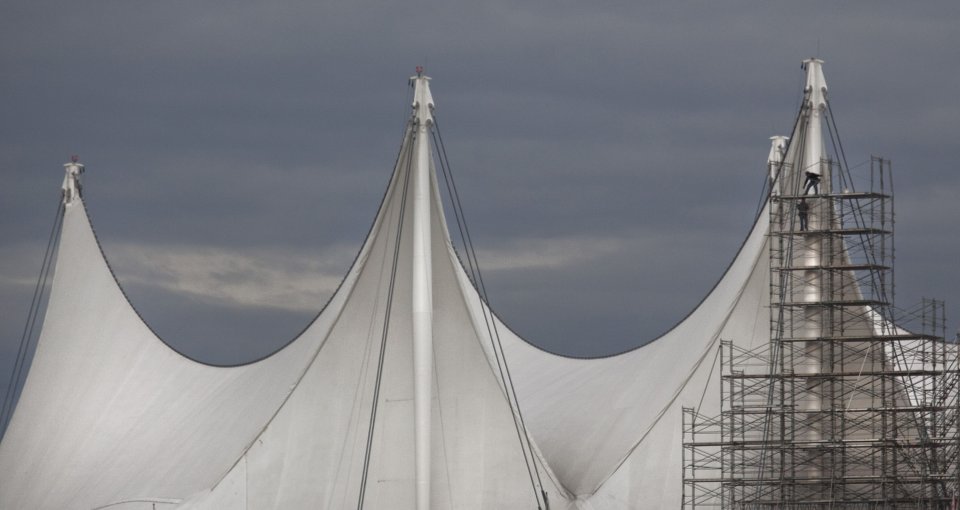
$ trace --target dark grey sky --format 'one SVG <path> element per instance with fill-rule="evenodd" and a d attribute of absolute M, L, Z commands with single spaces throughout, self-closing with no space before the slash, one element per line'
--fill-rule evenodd
<path fill-rule="evenodd" d="M 88 166 L 84 195 L 107 254 L 141 314 L 165 339 L 206 360 L 231 363 L 271 350 L 296 334 L 323 305 L 363 240 L 389 176 L 409 109 L 406 79 L 420 63 L 432 77 L 437 114 L 495 307 L 513 328 L 535 343 L 570 354 L 599 354 L 618 351 L 653 338 L 685 315 L 722 274 L 750 227 L 762 187 L 769 135 L 789 133 L 801 93 L 801 59 L 818 54 L 824 59 L 831 100 L 851 167 L 876 154 L 894 159 L 896 183 L 898 305 L 930 296 L 946 299 L 952 335 L 960 302 L 957 141 L 960 130 L 960 5 L 956 2 L 791 2 L 675 2 L 656 7 L 630 2 L 390 2 L 53 2 L 7 1 L 0 24 L 0 386 L 5 388 L 59 194 L 63 162 L 76 152 Z"/>

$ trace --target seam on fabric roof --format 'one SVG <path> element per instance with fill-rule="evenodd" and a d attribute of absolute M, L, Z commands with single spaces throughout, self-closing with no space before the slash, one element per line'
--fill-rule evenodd
<path fill-rule="evenodd" d="M 102 244 L 95 230 L 90 212 L 85 201 L 81 196 L 79 200 L 86 215 L 87 221 L 101 256 L 117 287 L 120 291 L 124 299 L 137 316 L 141 322 L 156 338 L 170 349 L 186 359 L 202 365 L 220 368 L 230 368 L 251 365 L 269 358 L 282 351 L 303 336 L 305 332 L 313 326 L 339 292 L 356 267 L 367 246 L 367 242 L 378 223 L 389 193 L 393 188 L 393 180 L 396 170 L 391 175 L 377 211 L 361 246 L 356 254 L 347 271 L 335 290 L 320 309 L 298 333 L 274 351 L 249 361 L 238 363 L 226 363 L 222 364 L 205 361 L 189 355 L 174 346 L 157 333 L 136 306 L 132 302 L 109 261 Z M 398 153 L 396 162 L 400 160 L 400 153 Z M 401 144 L 401 153 L 404 148 Z"/>
<path fill-rule="evenodd" d="M 120 505 L 131 503 L 157 503 L 167 505 L 180 505 L 184 500 L 173 498 L 136 498 L 134 499 L 122 500 L 91 508 L 91 510 L 101 510 Z"/>
<path fill-rule="evenodd" d="M 439 369 L 433 370 L 435 388 L 436 390 L 437 411 L 440 427 L 440 441 L 443 458 L 444 472 L 446 476 L 448 508 L 455 508 L 452 499 L 453 488 L 452 478 L 450 472 L 450 463 L 448 458 L 446 430 L 443 415 L 443 408 L 441 394 L 441 387 L 439 377 Z M 432 360 L 435 367 L 439 367 L 436 354 L 436 344 L 432 345 Z"/>
<path fill-rule="evenodd" d="M 534 452 L 535 462 L 539 461 L 541 467 L 544 471 L 548 479 L 552 481 L 555 488 L 559 491 L 561 495 L 567 499 L 574 499 L 577 497 L 574 492 L 569 489 L 560 481 L 551 468 L 544 457 L 534 437 L 530 440 L 531 448 Z M 541 488 L 546 491 L 546 489 L 541 484 Z M 533 434 L 531 431 L 530 433 L 531 437 Z"/>

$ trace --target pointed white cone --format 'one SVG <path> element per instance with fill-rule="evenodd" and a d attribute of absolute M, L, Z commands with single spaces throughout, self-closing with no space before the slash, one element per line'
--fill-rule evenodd
<path fill-rule="evenodd" d="M 803 141 L 804 145 L 804 157 L 801 167 L 805 171 L 819 176 L 823 174 L 822 167 L 823 151 L 822 123 L 823 113 L 826 107 L 826 98 L 827 88 L 822 69 L 823 60 L 818 59 L 809 59 L 802 62 L 806 71 L 805 99 L 807 110 L 805 137 Z"/>

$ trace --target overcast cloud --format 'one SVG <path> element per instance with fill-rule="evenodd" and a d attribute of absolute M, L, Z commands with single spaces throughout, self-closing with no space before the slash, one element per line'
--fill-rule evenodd
<path fill-rule="evenodd" d="M 802 90 L 801 60 L 819 53 L 850 166 L 877 154 L 894 160 L 897 200 L 897 301 L 904 306 L 926 296 L 946 299 L 951 336 L 960 318 L 960 276 L 955 269 L 960 238 L 960 176 L 955 167 L 960 119 L 960 5 L 956 2 L 676 2 L 644 7 L 638 2 L 307 2 L 61 2 L 6 1 L 0 24 L 0 390 L 5 390 L 59 195 L 63 162 L 76 152 L 87 166 L 84 196 L 107 255 L 140 313 L 163 338 L 190 354 L 212 362 L 239 362 L 269 352 L 299 332 L 330 296 L 363 240 L 389 177 L 409 110 L 407 78 L 420 63 L 432 77 L 437 115 L 495 308 L 515 331 L 547 349 L 581 356 L 617 352 L 650 340 L 686 315 L 719 278 L 750 228 L 762 190 L 769 135 L 789 134 Z"/>

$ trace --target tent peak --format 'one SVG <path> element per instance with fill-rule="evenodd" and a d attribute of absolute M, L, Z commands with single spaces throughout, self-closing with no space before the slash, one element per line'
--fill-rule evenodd
<path fill-rule="evenodd" d="M 80 176 L 85 170 L 84 164 L 79 163 L 79 157 L 74 154 L 69 162 L 64 164 L 65 171 L 64 180 L 62 184 L 63 205 L 69 205 L 81 196 L 82 187 L 80 181 Z"/>
<path fill-rule="evenodd" d="M 826 104 L 826 100 L 827 86 L 824 77 L 822 67 L 824 61 L 817 58 L 810 58 L 803 61 L 803 68 L 806 72 L 806 80 L 804 92 L 809 94 L 808 99 L 812 105 L 817 108 L 823 108 Z"/>
<path fill-rule="evenodd" d="M 423 75 L 423 70 L 422 66 L 417 66 L 417 75 L 410 78 L 410 82 L 414 87 L 414 100 L 412 105 L 415 111 L 417 121 L 424 125 L 429 125 L 433 123 L 433 118 L 432 113 L 435 106 L 429 86 L 430 77 Z"/>
<path fill-rule="evenodd" d="M 776 135 L 769 138 L 771 143 L 768 159 L 768 163 L 778 163 L 782 162 L 786 151 L 786 147 L 789 137 L 781 135 Z"/>
<path fill-rule="evenodd" d="M 770 137 L 771 143 L 767 163 L 769 174 L 769 181 L 771 188 L 771 193 L 775 195 L 779 195 L 781 186 L 778 178 L 786 152 L 789 137 L 780 135 Z"/>
<path fill-rule="evenodd" d="M 803 67 L 806 72 L 806 79 L 804 91 L 804 103 L 806 128 L 803 139 L 804 155 L 801 167 L 807 176 L 805 187 L 805 193 L 812 190 L 819 194 L 819 182 L 823 172 L 824 143 L 821 124 L 824 113 L 827 108 L 827 88 L 822 69 L 823 60 L 811 58 L 803 61 Z"/>

